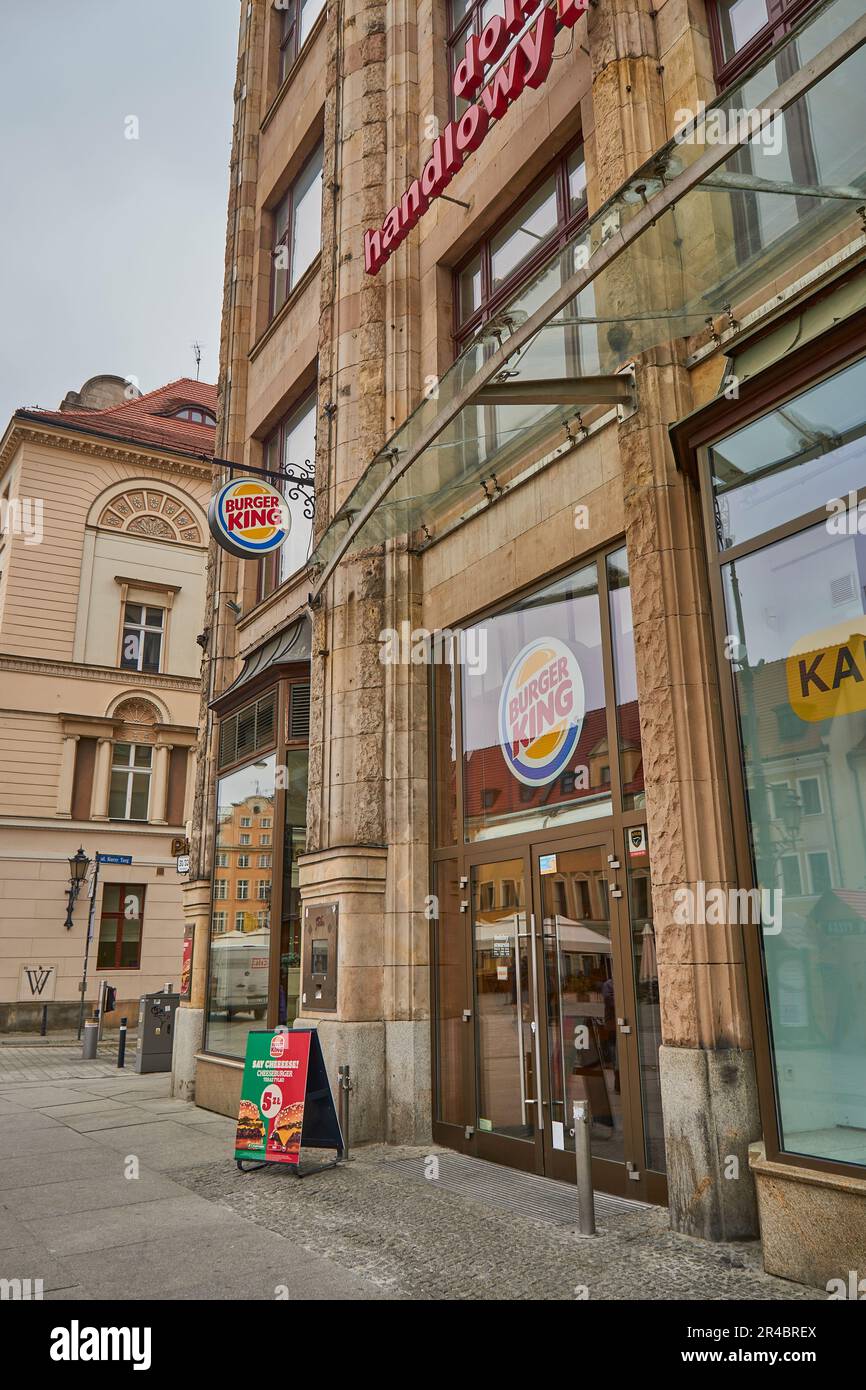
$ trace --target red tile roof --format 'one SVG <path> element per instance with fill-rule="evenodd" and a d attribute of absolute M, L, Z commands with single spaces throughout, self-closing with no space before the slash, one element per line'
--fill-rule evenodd
<path fill-rule="evenodd" d="M 80 432 L 120 438 L 190 455 L 213 454 L 215 443 L 215 427 L 170 417 L 185 405 L 201 406 L 217 414 L 217 388 L 210 384 L 186 378 L 180 378 L 157 389 L 120 405 L 100 410 L 18 410 L 15 418 L 39 419 Z"/>

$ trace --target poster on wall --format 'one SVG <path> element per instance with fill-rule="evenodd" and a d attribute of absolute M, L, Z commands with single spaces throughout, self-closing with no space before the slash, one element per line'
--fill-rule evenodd
<path fill-rule="evenodd" d="M 180 997 L 185 1000 L 189 1000 L 191 995 L 193 948 L 194 933 L 192 928 L 187 928 L 184 935 L 181 966 Z"/>
<path fill-rule="evenodd" d="M 235 1160 L 243 1172 L 243 1163 L 289 1165 L 298 1176 L 320 1169 L 301 1169 L 300 1162 L 301 1147 L 336 1149 L 337 1159 L 320 1167 L 332 1167 L 342 1156 L 344 1145 L 318 1035 L 313 1029 L 251 1031 L 248 1036 L 234 1153 Z"/>

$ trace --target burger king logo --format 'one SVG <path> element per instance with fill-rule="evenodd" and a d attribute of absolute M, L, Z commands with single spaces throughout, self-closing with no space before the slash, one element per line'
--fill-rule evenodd
<path fill-rule="evenodd" d="M 284 498 L 276 488 L 260 479 L 244 477 L 234 479 L 223 487 L 211 500 L 209 511 L 209 525 L 212 534 L 220 546 L 235 555 L 247 558 L 269 553 L 279 548 L 287 540 L 290 529 L 290 514 Z"/>
<path fill-rule="evenodd" d="M 524 647 L 511 664 L 502 687 L 499 703 L 499 737 L 504 756 L 513 776 L 526 785 L 544 785 L 555 779 L 567 766 L 577 746 L 585 715 L 585 691 L 580 667 L 572 651 L 557 638 L 540 638 Z"/>

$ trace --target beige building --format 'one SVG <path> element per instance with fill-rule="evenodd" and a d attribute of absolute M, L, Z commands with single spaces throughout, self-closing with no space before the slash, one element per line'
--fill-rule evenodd
<path fill-rule="evenodd" d="M 143 396 L 119 378 L 106 375 L 67 395 L 58 411 L 16 410 L 0 446 L 0 1030 L 38 1029 L 46 1003 L 49 1030 L 77 1022 L 90 906 L 90 890 L 97 854 L 121 861 L 100 863 L 88 960 L 86 999 L 89 1014 L 103 980 L 117 989 L 117 1012 L 137 1017 L 136 1000 L 145 992 L 180 983 L 183 941 L 180 883 L 171 839 L 185 836 L 191 812 L 203 619 L 209 493 L 215 424 L 216 388 L 184 378 Z M 68 917 L 71 858 L 81 847 L 91 864 Z"/>
<path fill-rule="evenodd" d="M 290 972 L 300 967 L 298 1014 L 317 1023 L 328 1066 L 352 1065 L 354 1138 L 441 1144 L 482 1159 L 572 1181 L 574 1101 L 590 1100 L 596 1187 L 666 1205 L 674 1229 L 715 1241 L 762 1235 L 767 1270 L 823 1285 L 866 1262 L 866 819 L 864 815 L 864 528 L 831 532 L 827 501 L 864 495 L 866 319 L 863 130 L 866 28 L 860 0 L 610 0 L 482 4 L 480 0 L 311 0 L 289 8 L 242 3 L 223 325 L 219 454 L 241 468 L 282 469 L 293 512 L 291 543 L 265 561 L 214 551 L 202 763 L 186 907 L 197 936 L 188 1048 L 175 1080 L 204 1106 L 233 1113 L 254 1009 L 240 1010 L 221 959 L 215 857 L 230 850 L 223 831 L 252 792 L 275 790 L 268 1023 L 291 1022 Z M 315 517 L 302 479 L 315 461 Z"/>

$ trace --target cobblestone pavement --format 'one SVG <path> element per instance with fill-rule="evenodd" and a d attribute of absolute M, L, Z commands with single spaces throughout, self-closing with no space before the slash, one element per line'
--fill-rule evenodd
<path fill-rule="evenodd" d="M 0 1041 L 0 1085 L 32 1081 L 86 1080 L 95 1076 L 103 1077 L 123 1075 L 125 1071 L 130 1071 L 134 1057 L 134 1041 L 127 1046 L 126 1065 L 124 1071 L 119 1071 L 116 1064 L 117 1052 L 116 1038 L 99 1044 L 96 1059 L 85 1061 L 81 1055 L 82 1045 L 73 1041 L 60 1043 L 47 1039 L 32 1043 L 4 1040 Z"/>
<path fill-rule="evenodd" d="M 407 1180 L 403 1160 L 416 1157 L 420 1176 L 426 1155 L 437 1153 L 447 1162 L 446 1151 L 371 1147 L 355 1150 L 349 1165 L 298 1181 L 277 1168 L 242 1174 L 225 1162 L 174 1171 L 173 1178 L 197 1194 L 222 1204 L 251 1221 L 288 1236 L 305 1249 L 359 1274 L 394 1298 L 417 1300 L 573 1300 L 577 1298 L 631 1300 L 819 1300 L 824 1294 L 763 1274 L 758 1244 L 712 1245 L 672 1233 L 662 1208 L 604 1211 L 599 1217 L 597 1238 L 584 1238 L 556 1225 L 460 1196 L 432 1182 Z"/>

